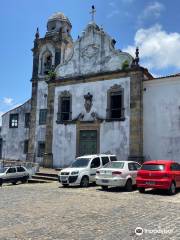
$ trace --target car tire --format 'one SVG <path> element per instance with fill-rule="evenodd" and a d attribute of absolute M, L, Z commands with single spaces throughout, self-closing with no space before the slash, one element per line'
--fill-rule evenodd
<path fill-rule="evenodd" d="M 14 185 L 16 185 L 17 181 L 15 181 L 11 183 Z"/>
<path fill-rule="evenodd" d="M 87 176 L 83 176 L 85 177 L 82 177 L 80 184 L 81 187 L 88 187 L 89 185 L 89 178 Z"/>
<path fill-rule="evenodd" d="M 176 192 L 176 184 L 173 182 L 172 182 L 168 190 L 168 194 L 170 195 L 174 195 Z"/>
<path fill-rule="evenodd" d="M 108 188 L 108 186 L 101 186 L 102 190 L 107 190 Z"/>
<path fill-rule="evenodd" d="M 140 193 L 145 193 L 145 188 L 141 187 L 139 188 L 138 189 Z"/>
<path fill-rule="evenodd" d="M 27 183 L 28 179 L 28 177 L 23 177 L 21 180 L 22 183 Z"/>
<path fill-rule="evenodd" d="M 68 184 L 63 184 L 61 185 L 65 188 L 69 186 Z"/>
<path fill-rule="evenodd" d="M 130 192 L 131 191 L 133 190 L 132 180 L 130 179 L 128 179 L 125 186 L 126 191 Z"/>
<path fill-rule="evenodd" d="M 2 186 L 3 182 L 4 181 L 0 180 L 0 188 Z"/>

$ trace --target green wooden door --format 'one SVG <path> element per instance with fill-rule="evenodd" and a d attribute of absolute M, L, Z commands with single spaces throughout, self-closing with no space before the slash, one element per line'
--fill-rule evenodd
<path fill-rule="evenodd" d="M 97 152 L 97 131 L 95 130 L 81 130 L 80 133 L 79 151 L 79 153 L 80 157 L 82 155 L 92 154 L 96 154 Z"/>

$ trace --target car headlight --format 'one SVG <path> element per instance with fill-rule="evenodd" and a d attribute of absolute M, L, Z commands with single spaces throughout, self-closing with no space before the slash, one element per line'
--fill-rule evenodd
<path fill-rule="evenodd" d="M 75 171 L 71 172 L 71 175 L 75 175 L 79 174 L 79 171 Z"/>

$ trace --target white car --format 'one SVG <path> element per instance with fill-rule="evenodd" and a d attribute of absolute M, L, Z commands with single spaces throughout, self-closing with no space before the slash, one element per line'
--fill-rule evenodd
<path fill-rule="evenodd" d="M 96 184 L 102 187 L 104 190 L 108 188 L 109 186 L 113 187 L 125 187 L 127 191 L 131 191 L 134 184 L 135 186 L 136 184 L 137 171 L 141 168 L 141 165 L 139 163 L 131 161 L 118 161 L 114 162 L 111 162 L 106 165 L 102 168 L 96 171 Z"/>
<path fill-rule="evenodd" d="M 12 167 L 8 167 L 0 168 L 0 185 L 1 187 L 3 183 L 9 183 L 9 182 L 13 184 L 15 184 L 19 181 L 21 181 L 23 183 L 27 182 L 27 181 L 29 178 L 29 174 L 26 168 L 22 166 L 10 166 Z"/>
<path fill-rule="evenodd" d="M 77 158 L 72 164 L 69 168 L 66 168 L 60 171 L 58 175 L 59 183 L 60 181 L 63 186 L 76 186 L 80 185 L 82 187 L 86 187 L 91 183 L 96 181 L 95 177 L 96 175 L 96 171 L 102 167 L 106 164 L 111 161 L 115 161 L 117 160 L 115 155 L 97 154 L 99 155 L 88 155 L 80 157 Z"/>

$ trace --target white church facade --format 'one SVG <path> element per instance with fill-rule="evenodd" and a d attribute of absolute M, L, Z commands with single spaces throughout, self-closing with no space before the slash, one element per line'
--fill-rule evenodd
<path fill-rule="evenodd" d="M 156 79 L 144 68 L 139 65 L 138 48 L 134 59 L 130 54 L 115 49 L 115 41 L 100 27 L 93 21 L 88 24 L 81 36 L 74 42 L 71 36 L 71 30 L 72 26 L 68 18 L 61 13 L 57 13 L 48 18 L 46 37 L 40 38 L 38 29 L 34 40 L 33 57 L 32 95 L 30 100 L 21 106 L 4 114 L 2 118 L 2 127 L 0 135 L 1 158 L 7 159 L 32 161 L 37 162 L 46 167 L 64 167 L 70 164 L 77 156 L 96 153 L 111 153 L 117 155 L 118 160 L 131 159 L 141 162 L 148 159 L 173 159 L 179 161 L 180 131 L 180 102 L 179 98 L 180 90 L 180 75 L 175 75 L 160 79 Z"/>

